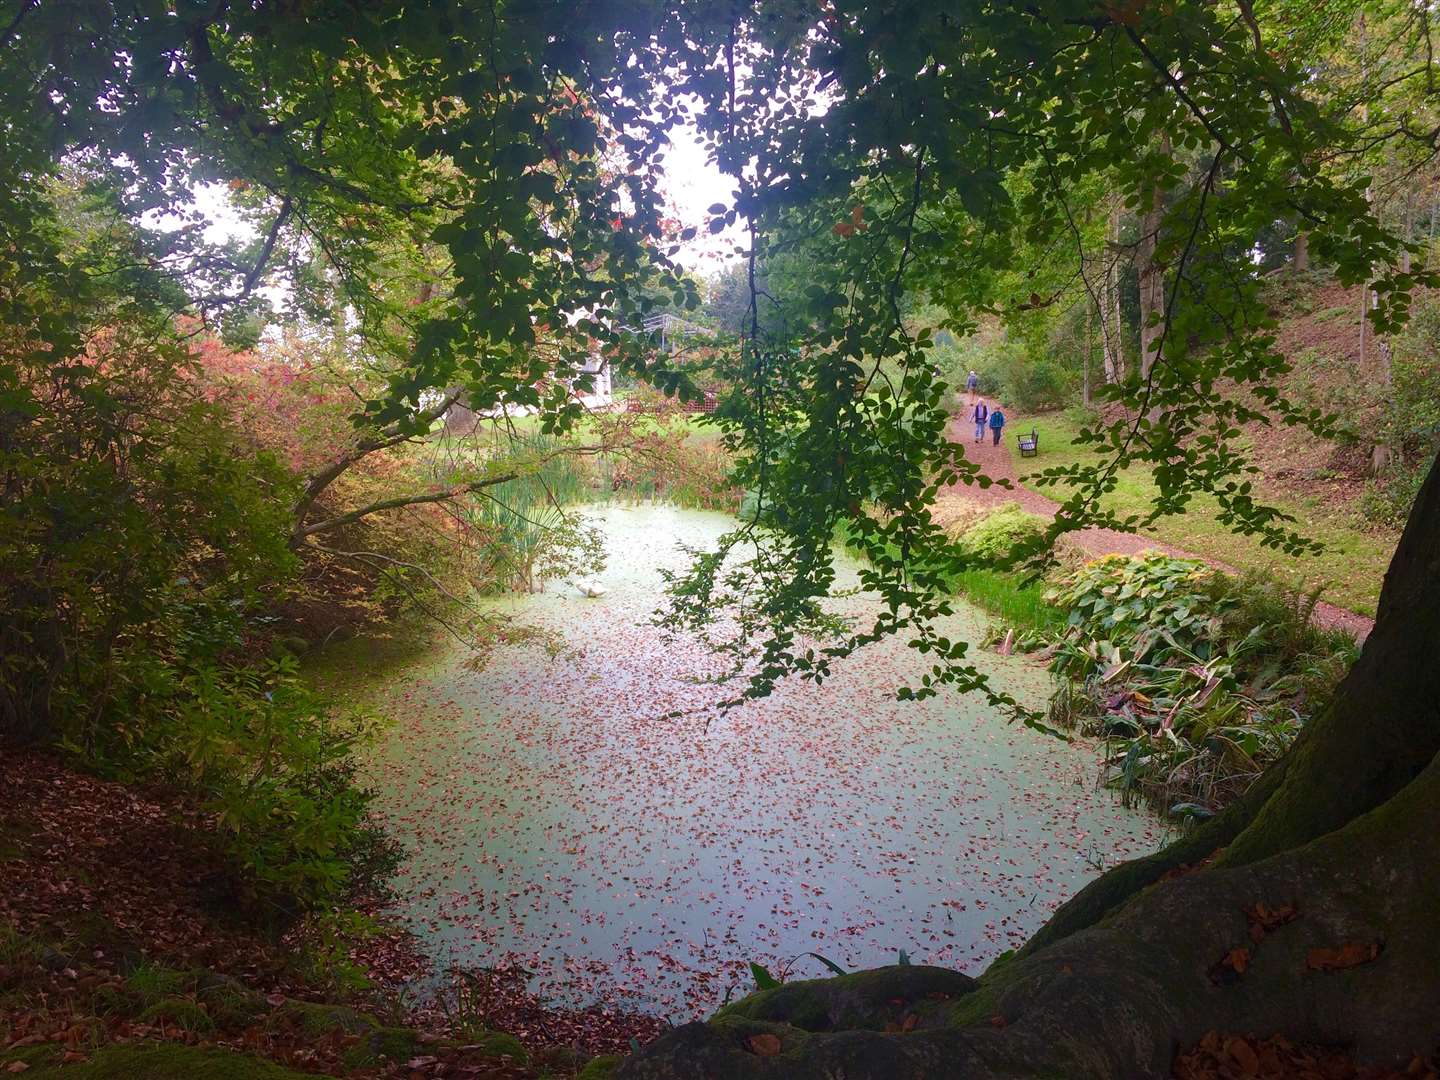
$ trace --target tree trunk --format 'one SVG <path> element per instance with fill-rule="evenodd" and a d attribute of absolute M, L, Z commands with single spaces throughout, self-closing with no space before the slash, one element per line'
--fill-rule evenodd
<path fill-rule="evenodd" d="M 1294 242 L 1292 264 L 1292 272 L 1297 274 L 1309 271 L 1308 230 L 1299 230 L 1296 235 Z"/>
<path fill-rule="evenodd" d="M 1099 317 L 1102 342 L 1102 358 L 1106 382 L 1113 385 L 1124 380 L 1122 341 L 1123 327 L 1121 316 L 1116 264 L 1119 241 L 1120 204 L 1117 198 L 1111 208 L 1107 233 L 1107 257 L 1099 307 Z"/>
<path fill-rule="evenodd" d="M 1175 1052 L 1212 1031 L 1284 1036 L 1295 1042 L 1349 1045 L 1361 1061 L 1400 1069 L 1440 1045 L 1440 935 L 1433 932 L 1440 892 L 1440 630 L 1440 465 L 1431 467 L 1387 573 L 1374 629 L 1330 705 L 1312 720 L 1290 753 L 1232 809 L 1163 852 L 1107 873 L 1070 901 L 1018 956 L 994 964 L 976 984 L 934 968 L 889 968 L 760 992 L 723 1010 L 710 1023 L 681 1026 L 625 1062 L 618 1075 L 626 1080 L 813 1078 L 928 1080 L 1044 1076 L 1095 1077 L 1169 1077 Z M 1267 923 L 1255 905 L 1284 915 Z"/>
<path fill-rule="evenodd" d="M 1366 327 L 1368 319 L 1370 292 L 1369 285 L 1367 281 L 1361 291 L 1360 319 L 1359 328 L 1359 350 L 1357 368 L 1363 369 L 1365 358 Z M 1363 377 L 1362 371 L 1357 371 L 1357 378 Z"/>
<path fill-rule="evenodd" d="M 1166 302 L 1164 272 L 1157 255 L 1164 210 L 1164 191 L 1158 181 L 1151 194 L 1150 204 L 1141 215 L 1137 268 L 1139 284 L 1140 330 L 1140 371 L 1142 379 L 1148 379 L 1158 357 L 1158 351 L 1165 337 L 1165 316 Z M 1168 159 L 1171 151 L 1169 139 L 1164 137 L 1159 152 Z"/>
<path fill-rule="evenodd" d="M 1407 189 L 1404 203 L 1403 222 L 1403 240 L 1407 245 L 1412 241 L 1413 229 L 1413 192 Z M 1410 273 L 1412 266 L 1412 255 L 1408 247 L 1402 250 L 1400 258 L 1400 269 L 1402 273 Z"/>
<path fill-rule="evenodd" d="M 1376 338 L 1376 348 L 1381 364 L 1380 383 L 1383 389 L 1383 407 L 1388 411 L 1392 411 L 1395 405 L 1393 389 L 1394 381 L 1392 352 L 1388 338 Z M 1376 443 L 1371 450 L 1371 470 L 1374 475 L 1381 475 L 1389 466 L 1393 457 L 1391 449 L 1382 443 Z M 1410 243 L 1413 227 L 1413 204 L 1412 193 L 1407 190 L 1404 204 L 1403 219 L 1403 239 L 1406 244 Z M 1400 256 L 1399 270 L 1407 275 L 1412 270 L 1412 256 L 1408 248 L 1403 248 Z M 1376 304 L 1372 294 L 1372 307 Z"/>

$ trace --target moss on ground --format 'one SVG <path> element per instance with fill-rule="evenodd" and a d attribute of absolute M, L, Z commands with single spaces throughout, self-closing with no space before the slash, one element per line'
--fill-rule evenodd
<path fill-rule="evenodd" d="M 175 1026 L 189 1033 L 202 1034 L 212 1033 L 216 1026 L 214 1021 L 200 1004 L 188 997 L 166 997 L 147 1007 L 139 1015 L 138 1019 L 147 1024 Z"/>
<path fill-rule="evenodd" d="M 0 822 L 0 863 L 25 857 L 28 852 L 28 843 L 37 831 L 34 822 L 17 814 Z"/>
<path fill-rule="evenodd" d="M 107 1047 L 94 1053 L 85 1061 L 61 1065 L 59 1051 L 53 1046 L 25 1048 L 32 1054 L 0 1055 L 0 1072 L 12 1061 L 23 1061 L 30 1067 L 22 1073 L 27 1078 L 63 1080 L 230 1080 L 304 1080 L 307 1076 L 263 1059 L 215 1048 L 204 1048 L 175 1044 L 128 1044 Z"/>
<path fill-rule="evenodd" d="M 205 971 L 197 972 L 196 997 L 204 1006 L 219 1028 L 228 1030 L 248 1027 L 268 1011 L 266 1003 L 260 994 L 250 989 L 235 979 Z"/>
<path fill-rule="evenodd" d="M 34 966 L 43 962 L 45 955 L 45 949 L 37 942 L 16 932 L 8 926 L 0 926 L 0 965 L 11 967 Z"/>
<path fill-rule="evenodd" d="M 472 1036 L 466 1035 L 466 1043 L 480 1048 L 483 1055 L 495 1057 L 509 1057 L 518 1063 L 525 1063 L 528 1059 L 528 1054 L 518 1039 L 508 1033 L 496 1032 L 483 1032 Z"/>
<path fill-rule="evenodd" d="M 144 954 L 142 944 L 133 932 L 119 926 L 102 914 L 92 911 L 66 912 L 45 936 L 53 942 L 58 952 L 66 956 L 84 956 L 101 949 L 111 960 L 124 965 L 139 963 Z"/>
<path fill-rule="evenodd" d="M 297 1026 L 307 1034 L 318 1036 L 337 1031 L 350 1035 L 362 1035 L 375 1032 L 382 1027 L 379 1021 L 367 1014 L 346 1006 L 323 1003 L 315 1003 L 291 1000 L 286 1003 L 271 1016 L 271 1024 L 289 1024 Z"/>
<path fill-rule="evenodd" d="M 0 1075 L 10 1075 L 9 1069 L 17 1063 L 21 1063 L 27 1068 L 21 1071 L 28 1077 L 37 1075 L 36 1070 L 40 1070 L 58 1062 L 62 1053 L 61 1048 L 56 1044 L 48 1043 L 39 1045 L 24 1047 L 9 1051 L 0 1051 Z"/>
<path fill-rule="evenodd" d="M 193 977 L 190 973 L 147 963 L 135 969 L 125 979 L 126 989 L 148 1003 L 161 998 L 187 994 L 193 990 Z"/>
<path fill-rule="evenodd" d="M 242 1030 L 263 1019 L 269 1030 L 316 1039 L 338 1034 L 358 1037 L 343 1061 L 348 1069 L 365 1069 L 406 1060 L 424 1052 L 460 1047 L 461 1041 L 428 1038 L 412 1028 L 385 1025 L 375 1017 L 345 1005 L 288 1000 L 277 1008 L 235 978 L 204 969 L 182 970 L 146 963 L 136 968 L 119 984 L 96 987 L 88 1005 L 96 1014 L 129 1017 L 157 1028 L 162 1037 L 184 1032 L 193 1037 Z M 0 1053 L 0 1075 L 7 1075 L 6 1066 L 21 1064 L 25 1076 L 62 1076 L 67 1080 L 179 1080 L 193 1077 L 220 1080 L 277 1080 L 302 1075 L 260 1058 L 169 1043 L 110 1045 L 87 1053 L 87 1060 L 63 1062 L 65 1047 L 48 1043 Z M 34 939 L 0 926 L 0 968 L 18 970 L 63 962 L 63 958 Z M 520 1065 L 530 1062 L 526 1048 L 513 1035 L 475 1027 L 462 1042 L 487 1057 L 507 1058 Z M 574 1077 L 582 1060 L 572 1051 L 558 1047 L 550 1062 L 561 1066 L 563 1076 Z M 92 1046 L 105 1038 L 97 1020 Z"/>
<path fill-rule="evenodd" d="M 608 1054 L 598 1056 L 590 1060 L 579 1072 L 577 1080 L 611 1080 L 619 1066 L 622 1059 L 617 1055 Z"/>
<path fill-rule="evenodd" d="M 412 1029 L 395 1027 L 378 1027 L 346 1054 L 344 1061 L 348 1067 L 365 1067 L 380 1063 L 384 1060 L 398 1062 L 406 1060 L 421 1052 L 422 1046 L 417 1032 Z"/>

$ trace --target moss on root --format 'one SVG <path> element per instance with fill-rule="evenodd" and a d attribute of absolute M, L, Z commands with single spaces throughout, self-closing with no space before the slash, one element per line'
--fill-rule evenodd
<path fill-rule="evenodd" d="M 722 1009 L 714 1019 L 720 1023 L 742 1020 L 776 1022 L 811 1032 L 861 1030 L 882 1031 L 915 1015 L 917 1022 L 943 1011 L 943 1003 L 973 992 L 976 981 L 954 970 L 920 965 L 897 965 L 824 979 L 795 981 L 753 994 Z"/>

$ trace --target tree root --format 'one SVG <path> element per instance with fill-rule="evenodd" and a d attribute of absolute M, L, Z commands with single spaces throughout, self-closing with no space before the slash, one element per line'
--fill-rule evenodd
<path fill-rule="evenodd" d="M 1392 799 L 1334 833 L 1291 851 L 1242 866 L 1214 866 L 1159 882 L 1097 924 L 995 965 L 973 988 L 954 980 L 934 995 L 923 987 L 942 985 L 933 968 L 894 968 L 767 991 L 731 1006 L 707 1024 L 687 1024 L 627 1060 L 618 1075 L 626 1080 L 747 1080 L 751 1078 L 935 1080 L 1017 1077 L 1167 1077 L 1176 1047 L 1194 1044 L 1209 1030 L 1280 1033 L 1297 1042 L 1349 1044 L 1362 1062 L 1398 1066 L 1440 1047 L 1440 936 L 1434 932 L 1440 893 L 1440 760 Z M 845 998 L 845 1010 L 819 1005 Z M 847 1030 L 826 1030 L 836 1022 L 856 1024 Z"/>
<path fill-rule="evenodd" d="M 1142 891 L 1176 870 L 1205 861 L 1241 834 L 1280 785 L 1285 773 L 1286 758 L 1265 773 L 1242 797 L 1214 818 L 1152 855 L 1126 862 L 1111 869 L 1085 887 L 1062 906 L 1022 949 L 1022 954 L 1030 954 L 1097 923 Z"/>

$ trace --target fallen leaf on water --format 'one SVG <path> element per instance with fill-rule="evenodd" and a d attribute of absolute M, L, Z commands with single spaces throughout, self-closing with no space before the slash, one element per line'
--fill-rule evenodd
<path fill-rule="evenodd" d="M 781 1041 L 777 1035 L 766 1033 L 750 1036 L 748 1043 L 751 1051 L 760 1056 L 773 1056 L 779 1054 L 781 1050 Z"/>
<path fill-rule="evenodd" d="M 1361 965 L 1377 958 L 1381 950 L 1381 943 L 1347 943 L 1336 949 L 1318 948 L 1310 950 L 1307 956 L 1307 968 L 1320 971 L 1337 971 Z"/>

